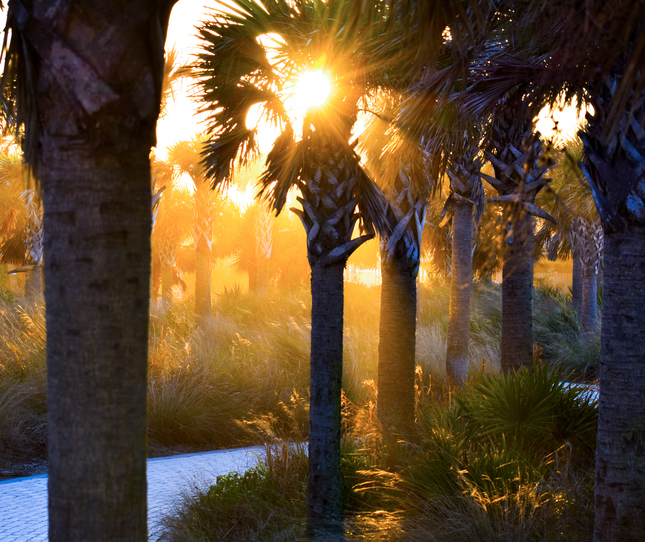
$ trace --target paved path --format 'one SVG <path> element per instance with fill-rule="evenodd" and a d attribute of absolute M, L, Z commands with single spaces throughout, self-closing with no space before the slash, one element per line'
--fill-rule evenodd
<path fill-rule="evenodd" d="M 242 472 L 255 465 L 264 456 L 264 448 L 260 447 L 243 448 L 149 459 L 147 467 L 148 489 L 148 522 L 151 541 L 156 541 L 161 533 L 159 523 L 163 516 L 172 510 L 174 505 L 183 494 L 208 485 L 219 475 L 234 471 Z M 0 482 L 0 542 L 39 542 L 48 540 L 47 495 L 47 474 L 33 476 Z"/>

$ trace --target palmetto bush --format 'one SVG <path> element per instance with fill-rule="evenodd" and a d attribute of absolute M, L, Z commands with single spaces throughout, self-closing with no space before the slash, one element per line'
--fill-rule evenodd
<path fill-rule="evenodd" d="M 420 412 L 417 450 L 401 473 L 399 489 L 407 497 L 406 505 L 410 518 L 403 540 L 533 540 L 554 539 L 566 529 L 563 540 L 575 539 L 577 528 L 589 529 L 589 509 L 592 489 L 584 480 L 592 470 L 598 405 L 581 389 L 564 384 L 562 372 L 543 365 L 531 370 L 522 370 L 512 376 L 479 374 L 463 388 L 455 391 L 447 405 L 423 404 Z M 575 530 L 568 522 L 568 515 L 575 511 L 577 517 Z"/>

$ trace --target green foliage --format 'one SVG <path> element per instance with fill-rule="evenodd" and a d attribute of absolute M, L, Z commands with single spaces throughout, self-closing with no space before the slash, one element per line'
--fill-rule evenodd
<path fill-rule="evenodd" d="M 423 401 L 418 418 L 417 446 L 401 473 L 398 489 L 409 519 L 404 522 L 405 540 L 505 540 L 582 539 L 590 533 L 593 487 L 586 483 L 587 473 L 593 473 L 597 406 L 583 388 L 568 385 L 563 382 L 563 373 L 543 365 L 508 376 L 479 374 L 463 388 L 455 391 L 446 405 Z"/>
<path fill-rule="evenodd" d="M 218 477 L 216 483 L 204 492 L 200 491 L 183 502 L 175 514 L 165 519 L 164 539 L 176 542 L 221 540 L 270 541 L 285 541 L 298 539 L 304 532 L 302 520 L 305 514 L 307 467 L 306 455 L 302 449 L 282 455 L 278 449 L 268 453 L 273 454 L 268 467 L 262 464 L 242 474 L 234 473 Z"/>

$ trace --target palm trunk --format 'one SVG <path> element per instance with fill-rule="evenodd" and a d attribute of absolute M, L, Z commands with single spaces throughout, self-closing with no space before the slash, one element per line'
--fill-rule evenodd
<path fill-rule="evenodd" d="M 211 315 L 211 245 L 212 227 L 210 217 L 210 196 L 208 184 L 204 182 L 196 182 L 196 190 L 195 194 L 196 222 L 195 229 L 196 235 L 195 258 L 195 313 L 198 318 Z"/>
<path fill-rule="evenodd" d="M 468 379 L 468 355 L 470 324 L 470 305 L 472 278 L 472 268 L 473 204 L 466 202 L 460 202 L 455 205 L 453 217 L 452 253 L 453 270 L 451 283 L 447 346 L 446 368 L 449 378 L 454 382 L 461 385 Z"/>
<path fill-rule="evenodd" d="M 130 152 L 103 148 L 101 153 L 91 148 L 68 145 L 65 139 L 45 138 L 42 161 L 47 165 L 41 174 L 45 205 L 45 258 L 49 433 L 49 539 L 53 542 L 147 541 L 146 494 L 146 381 L 150 262 L 151 207 L 149 149 L 145 142 Z"/>
<path fill-rule="evenodd" d="M 162 256 L 161 265 L 161 284 L 162 304 L 167 308 L 172 305 L 173 299 L 173 294 L 172 287 L 173 289 L 174 270 L 172 265 Z"/>
<path fill-rule="evenodd" d="M 594 267 L 585 267 L 582 274 L 582 301 L 581 324 L 581 329 L 583 333 L 593 333 L 597 328 L 597 273 Z"/>
<path fill-rule="evenodd" d="M 507 373 L 532 364 L 533 356 L 532 305 L 533 275 L 532 249 L 533 241 L 533 226 L 532 217 L 518 209 L 509 213 L 517 218 L 512 219 L 512 241 L 507 242 L 504 257 L 502 291 L 502 324 L 501 363 L 502 371 Z"/>
<path fill-rule="evenodd" d="M 93 2 L 86 0 L 61 3 L 37 1 L 9 3 L 12 47 L 18 54 L 19 117 L 25 122 L 23 149 L 43 187 L 47 353 L 49 541 L 54 542 L 147 542 L 146 491 L 146 394 L 151 252 L 151 191 L 150 156 L 159 109 L 165 35 L 172 2 Z"/>
<path fill-rule="evenodd" d="M 582 262 L 579 254 L 574 254 L 573 258 L 572 277 L 572 305 L 578 316 L 579 321 L 581 320 L 582 310 L 582 300 L 583 292 L 582 281 L 583 283 L 582 274 Z"/>
<path fill-rule="evenodd" d="M 414 393 L 417 297 L 416 270 L 410 270 L 396 261 L 390 261 L 384 255 L 381 260 L 381 271 L 382 279 L 379 336 L 378 391 L 377 413 L 382 426 L 387 432 L 397 434 L 406 434 L 413 424 L 415 397 Z"/>
<path fill-rule="evenodd" d="M 601 383 L 596 462 L 595 519 L 594 540 L 598 542 L 613 541 L 645 541 L 645 444 L 644 431 L 645 409 L 645 343 L 643 336 L 645 325 L 645 225 L 632 225 L 623 233 L 605 233 L 604 260 L 604 298 L 602 324 L 600 379 Z"/>
<path fill-rule="evenodd" d="M 42 280 L 43 270 L 41 266 L 37 266 L 25 272 L 25 280 L 24 293 L 25 299 L 29 302 L 33 302 L 42 298 L 43 294 L 43 278 Z"/>
<path fill-rule="evenodd" d="M 311 539 L 329 540 L 333 536 L 342 535 L 343 527 L 341 493 L 340 458 L 341 396 L 343 342 L 343 313 L 344 307 L 343 282 L 344 264 L 325 266 L 311 265 L 312 312 L 311 327 L 311 347 L 310 364 L 311 370 L 309 444 L 309 469 L 307 511 L 309 535 Z"/>
<path fill-rule="evenodd" d="M 259 208 L 255 219 L 256 241 L 255 249 L 257 290 L 261 293 L 265 293 L 268 289 L 270 278 L 269 260 L 271 256 L 273 239 L 273 233 L 272 229 L 273 223 L 273 216 L 263 208 Z"/>

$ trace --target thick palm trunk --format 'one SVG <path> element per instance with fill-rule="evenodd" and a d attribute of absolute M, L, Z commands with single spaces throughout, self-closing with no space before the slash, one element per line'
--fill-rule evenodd
<path fill-rule="evenodd" d="M 343 533 L 341 493 L 340 460 L 341 394 L 343 339 L 343 280 L 344 264 L 325 267 L 313 265 L 311 269 L 312 319 L 310 366 L 311 370 L 309 444 L 309 467 L 307 512 L 311 538 L 325 540 L 330 536 Z"/>
<path fill-rule="evenodd" d="M 452 241 L 452 261 L 453 269 L 451 285 L 447 345 L 446 370 L 450 379 L 460 385 L 468 379 L 468 355 L 470 324 L 470 308 L 472 273 L 473 204 L 468 202 L 459 202 L 454 206 Z"/>
<path fill-rule="evenodd" d="M 408 434 L 414 419 L 415 392 L 414 388 L 416 361 L 417 279 L 420 262 L 421 239 L 427 206 L 425 199 L 413 197 L 409 165 L 402 164 L 394 182 L 389 188 L 388 200 L 384 212 L 391 233 L 381 237 L 381 272 L 382 280 L 379 337 L 378 390 L 377 415 L 384 430 L 391 435 Z"/>
<path fill-rule="evenodd" d="M 533 222 L 531 216 L 518 210 L 508 212 L 511 216 L 515 215 L 512 228 L 513 234 L 511 239 L 507 241 L 504 255 L 502 291 L 502 321 L 501 366 L 505 373 L 518 369 L 523 366 L 531 366 L 533 359 L 532 298 L 533 282 L 533 263 L 532 258 L 533 236 Z"/>
<path fill-rule="evenodd" d="M 146 375 L 150 261 L 150 202 L 148 145 L 142 144 L 139 150 L 99 153 L 90 148 L 69 147 L 65 139 L 46 138 L 43 153 L 44 167 L 41 175 L 45 204 L 45 258 L 49 433 L 49 537 L 50 541 L 143 541 L 147 539 L 146 510 Z"/>
<path fill-rule="evenodd" d="M 417 299 L 417 273 L 402 265 L 397 261 L 389 261 L 382 256 L 381 271 L 382 279 L 379 336 L 378 391 L 377 413 L 382 426 L 388 433 L 405 434 L 413 423 L 415 399 L 414 393 Z"/>
<path fill-rule="evenodd" d="M 633 226 L 626 231 L 618 233 L 605 233 L 604 262 L 604 294 L 601 347 L 599 420 L 596 461 L 595 518 L 594 540 L 598 542 L 613 541 L 645 541 L 645 382 L 645 239 L 645 225 Z"/>
<path fill-rule="evenodd" d="M 50 542 L 146 542 L 146 379 L 150 284 L 151 184 L 149 156 L 159 110 L 165 31 L 173 2 L 93 2 L 86 0 L 62 3 L 36 1 L 10 3 L 8 19 L 12 32 L 12 51 L 18 54 L 19 117 L 25 122 L 24 153 L 42 184 L 44 200 L 44 260 L 47 339 L 49 448 L 49 538 Z"/>
<path fill-rule="evenodd" d="M 582 170 L 591 188 L 604 231 L 603 278 L 603 307 L 602 320 L 598 435 L 597 439 L 594 532 L 594 542 L 633 542 L 645 540 L 645 340 L 645 165 L 645 134 L 636 120 L 645 116 L 644 95 L 631 96 L 615 135 L 608 139 L 603 122 L 614 100 L 620 77 L 620 64 L 616 73 L 608 77 L 602 89 L 594 97 L 595 116 L 587 115 L 588 125 L 579 133 L 584 145 L 584 158 Z"/>

